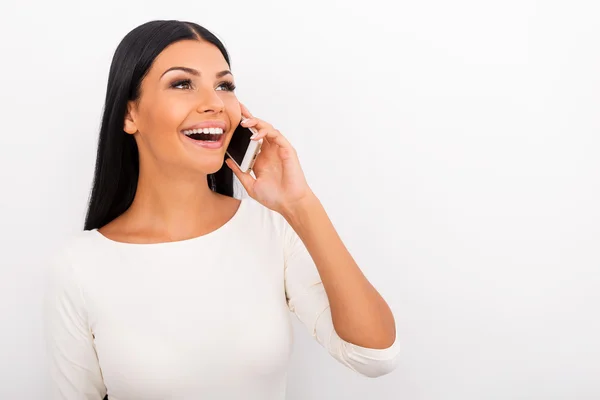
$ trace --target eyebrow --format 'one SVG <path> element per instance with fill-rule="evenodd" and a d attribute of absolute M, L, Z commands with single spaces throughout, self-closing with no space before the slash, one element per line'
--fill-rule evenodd
<path fill-rule="evenodd" d="M 201 75 L 199 71 L 195 69 L 187 67 L 179 66 L 175 66 L 166 70 L 161 76 L 161 78 L 167 73 L 174 70 L 180 70 L 186 72 L 195 76 L 199 76 Z M 223 70 L 223 71 L 217 73 L 216 76 L 217 78 L 221 78 L 227 75 L 232 75 L 231 71 L 227 70 Z"/>

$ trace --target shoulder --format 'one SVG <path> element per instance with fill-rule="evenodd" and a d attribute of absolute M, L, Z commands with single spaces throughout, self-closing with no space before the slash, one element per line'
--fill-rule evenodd
<path fill-rule="evenodd" d="M 264 206 L 261 203 L 249 197 L 243 199 L 239 210 L 241 219 L 243 220 L 243 225 L 247 228 L 264 232 L 270 232 L 278 236 L 283 237 L 286 235 L 289 227 L 282 215 Z"/>
<path fill-rule="evenodd" d="M 69 235 L 62 240 L 55 250 L 55 255 L 70 258 L 76 258 L 93 254 L 93 250 L 98 248 L 100 233 L 96 230 L 84 230 Z"/>
<path fill-rule="evenodd" d="M 81 270 L 81 266 L 89 264 L 90 260 L 95 258 L 93 255 L 98 253 L 98 249 L 94 247 L 95 237 L 98 233 L 94 231 L 81 231 L 62 239 L 50 252 L 46 259 L 44 272 L 45 278 L 45 292 L 49 299 L 52 297 L 70 296 L 69 298 L 74 299 L 78 298 L 77 294 L 82 286 L 82 276 L 86 272 Z"/>
<path fill-rule="evenodd" d="M 95 230 L 89 231 L 82 231 L 71 234 L 59 241 L 55 248 L 52 249 L 48 257 L 49 261 L 50 273 L 55 274 L 75 273 L 74 268 L 82 262 L 91 259 L 95 259 L 99 251 L 98 244 L 99 242 L 98 237 L 99 233 Z"/>

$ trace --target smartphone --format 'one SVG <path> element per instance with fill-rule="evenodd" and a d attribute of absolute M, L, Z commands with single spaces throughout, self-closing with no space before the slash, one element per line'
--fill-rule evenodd
<path fill-rule="evenodd" d="M 249 172 L 252 168 L 260 150 L 262 143 L 262 139 L 258 140 L 252 140 L 249 138 L 258 132 L 253 128 L 242 127 L 241 122 L 235 130 L 232 136 L 226 151 L 227 155 L 235 162 L 242 172 Z"/>

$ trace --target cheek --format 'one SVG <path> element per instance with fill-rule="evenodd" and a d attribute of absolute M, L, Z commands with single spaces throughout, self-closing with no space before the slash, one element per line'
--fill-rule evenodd
<path fill-rule="evenodd" d="M 177 131 L 178 128 L 182 121 L 184 121 L 192 106 L 191 102 L 182 101 L 181 99 L 172 99 L 165 98 L 161 99 L 155 99 L 152 103 L 151 107 L 147 108 L 144 113 L 144 127 L 143 131 L 155 138 L 160 140 L 161 137 L 166 137 L 165 133 Z"/>
<path fill-rule="evenodd" d="M 240 104 L 236 96 L 232 94 L 233 95 L 227 96 L 223 96 L 222 99 L 224 106 L 226 112 L 232 125 L 232 127 L 237 125 L 241 119 L 241 111 Z"/>
<path fill-rule="evenodd" d="M 164 128 L 172 130 L 177 128 L 195 108 L 195 104 L 192 97 L 181 96 L 180 98 L 169 98 L 167 99 L 155 109 L 156 115 L 155 119 L 160 120 Z"/>

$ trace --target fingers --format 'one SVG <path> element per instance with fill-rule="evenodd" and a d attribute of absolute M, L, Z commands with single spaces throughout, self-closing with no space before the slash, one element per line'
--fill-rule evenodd
<path fill-rule="evenodd" d="M 293 148 L 290 142 L 282 135 L 280 131 L 272 127 L 266 127 L 268 128 L 259 129 L 257 135 L 255 135 L 253 140 L 259 140 L 265 138 L 269 143 L 278 145 L 280 147 L 292 150 Z"/>
<path fill-rule="evenodd" d="M 293 148 L 287 139 L 282 135 L 280 131 L 276 129 L 271 125 L 266 122 L 252 116 L 245 106 L 240 102 L 243 117 L 249 118 L 242 122 L 242 126 L 252 128 L 258 132 L 252 136 L 252 140 L 259 140 L 265 138 L 271 143 L 290 150 L 293 150 Z"/>
<path fill-rule="evenodd" d="M 233 172 L 239 180 L 249 195 L 253 196 L 252 188 L 255 180 L 249 173 L 243 173 L 232 159 L 229 158 L 225 161 L 227 165 Z"/>
<path fill-rule="evenodd" d="M 241 125 L 244 127 L 250 128 L 251 132 L 252 130 L 253 136 L 250 138 L 254 140 L 256 137 L 257 129 L 260 129 L 259 125 L 261 121 L 255 118 L 250 118 L 241 122 Z"/>
<path fill-rule="evenodd" d="M 253 128 L 257 132 L 252 136 L 252 140 L 256 141 L 264 138 L 268 139 L 272 143 L 274 143 L 282 147 L 290 148 L 292 147 L 288 140 L 282 135 L 280 131 L 276 129 L 271 125 L 263 121 L 256 118 L 252 118 L 245 121 L 242 125 L 246 127 Z"/>

